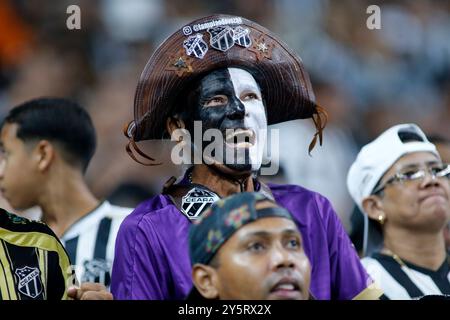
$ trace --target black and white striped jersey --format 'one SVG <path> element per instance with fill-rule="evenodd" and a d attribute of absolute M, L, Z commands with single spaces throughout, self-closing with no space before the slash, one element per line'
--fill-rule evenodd
<path fill-rule="evenodd" d="M 370 257 L 363 258 L 361 262 L 371 277 L 381 288 L 384 292 L 384 297 L 388 299 L 397 300 L 406 300 L 419 298 L 426 295 L 450 295 L 450 264 L 447 259 L 439 269 L 435 271 L 420 267 L 403 260 L 403 265 L 396 261 L 392 256 L 379 253 L 375 253 Z"/>
<path fill-rule="evenodd" d="M 120 207 L 112 205 L 107 201 L 103 201 L 98 207 L 73 224 L 62 236 L 61 240 L 67 251 L 78 278 L 80 282 L 95 282 L 102 283 L 108 288 L 110 284 L 111 270 L 114 257 L 115 243 L 117 234 L 119 227 L 123 220 L 133 209 Z"/>

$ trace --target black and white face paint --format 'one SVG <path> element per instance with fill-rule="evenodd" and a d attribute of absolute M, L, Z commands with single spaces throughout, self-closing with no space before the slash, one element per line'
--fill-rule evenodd
<path fill-rule="evenodd" d="M 197 96 L 192 107 L 191 121 L 201 121 L 203 135 L 210 129 L 218 129 L 223 137 L 223 147 L 216 150 L 214 157 L 222 160 L 226 166 L 238 171 L 256 171 L 261 167 L 264 147 L 267 139 L 267 117 L 260 89 L 254 77 L 247 71 L 237 68 L 214 70 L 200 81 L 196 91 Z M 207 143 L 203 142 L 203 146 L 196 146 L 197 150 L 204 150 Z"/>
<path fill-rule="evenodd" d="M 252 171 L 256 171 L 261 167 L 263 155 L 264 147 L 266 143 L 267 135 L 267 120 L 266 111 L 262 99 L 262 95 L 260 89 L 253 76 L 248 72 L 242 69 L 234 68 L 230 68 L 228 69 L 236 97 L 239 99 L 244 106 L 245 110 L 244 126 L 247 130 L 251 130 L 255 135 L 250 147 L 250 162 L 252 166 Z"/>

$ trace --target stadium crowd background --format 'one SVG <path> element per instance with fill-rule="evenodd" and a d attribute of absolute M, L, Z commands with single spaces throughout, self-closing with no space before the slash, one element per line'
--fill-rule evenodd
<path fill-rule="evenodd" d="M 311 77 L 318 102 L 328 110 L 329 118 L 322 148 L 317 148 L 308 157 L 307 148 L 313 134 L 312 124 L 302 120 L 281 124 L 279 174 L 266 180 L 298 184 L 319 192 L 330 199 L 348 231 L 351 232 L 350 215 L 354 207 L 345 184 L 348 169 L 360 147 L 394 124 L 412 122 L 417 124 L 428 134 L 438 134 L 450 140 L 450 2 L 446 1 L 290 0 L 238 0 L 216 1 L 194 0 L 105 0 L 101 1 L 77 0 L 42 1 L 34 0 L 1 0 L 0 5 L 0 119 L 14 106 L 28 99 L 43 96 L 71 97 L 87 108 L 97 129 L 98 147 L 87 173 L 89 185 L 97 196 L 110 199 L 113 204 L 132 206 L 158 192 L 169 176 L 181 174 L 181 168 L 170 163 L 170 143 L 158 141 L 143 142 L 143 149 L 165 163 L 157 167 L 144 167 L 131 160 L 125 151 L 126 140 L 122 133 L 123 125 L 133 117 L 133 98 L 140 72 L 157 45 L 184 23 L 209 13 L 229 13 L 249 18 L 278 33 L 302 58 Z M 381 9 L 381 30 L 369 30 L 366 25 L 368 5 L 377 4 Z M 67 7 L 74 4 L 81 8 L 81 30 L 67 30 Z M 5 202 L 1 206 L 11 210 Z"/>

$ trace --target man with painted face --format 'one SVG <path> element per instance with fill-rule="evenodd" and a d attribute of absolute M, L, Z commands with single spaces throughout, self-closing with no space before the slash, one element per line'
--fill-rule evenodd
<path fill-rule="evenodd" d="M 188 92 L 188 113 L 183 116 L 190 132 L 195 132 L 192 126 L 197 120 L 202 126 L 202 136 L 207 130 L 216 129 L 223 135 L 225 142 L 222 149 L 218 149 L 212 161 L 217 165 L 222 164 L 238 173 L 242 173 L 246 176 L 248 171 L 257 171 L 261 165 L 263 148 L 266 139 L 265 132 L 267 125 L 266 111 L 262 99 L 262 95 L 259 87 L 253 76 L 248 71 L 238 68 L 226 68 L 213 71 L 200 80 L 196 87 Z M 173 119 L 169 119 L 169 131 L 179 129 L 177 122 L 173 123 Z M 235 152 L 237 148 L 240 152 Z M 227 155 L 231 159 L 226 159 Z"/>
<path fill-rule="evenodd" d="M 196 132 L 195 126 L 201 127 L 201 136 L 205 137 L 208 131 L 214 131 L 219 135 L 214 150 L 210 156 L 207 151 L 210 141 L 201 141 L 198 145 L 194 142 L 193 148 L 194 156 L 203 160 L 192 172 L 192 175 L 206 177 L 211 170 L 218 176 L 239 184 L 241 190 L 246 189 L 244 184 L 253 182 L 249 179 L 251 172 L 258 171 L 262 163 L 263 149 L 266 141 L 267 117 L 260 88 L 253 76 L 246 70 L 238 68 L 224 68 L 213 71 L 194 84 L 187 93 L 187 110 L 167 120 L 167 130 L 172 134 L 177 130 L 186 128 L 188 132 Z"/>
<path fill-rule="evenodd" d="M 376 298 L 381 294 L 363 268 L 353 247 L 329 201 L 317 193 L 292 185 L 265 185 L 258 180 L 256 174 L 262 164 L 262 149 L 265 145 L 267 125 L 300 118 L 312 118 L 318 130 L 310 146 L 310 151 L 317 139 L 321 140 L 323 110 L 315 102 L 308 76 L 299 58 L 276 36 L 257 24 L 244 18 L 222 15 L 215 15 L 191 22 L 164 41 L 149 60 L 142 74 L 135 97 L 135 118 L 124 131 L 129 139 L 127 151 L 134 160 L 147 165 L 156 165 L 157 161 L 139 149 L 135 141 L 155 139 L 170 135 L 182 145 L 190 145 L 189 136 L 193 136 L 192 150 L 201 159 L 193 164 L 179 180 L 171 178 L 165 185 L 162 193 L 141 204 L 123 221 L 117 239 L 111 289 L 116 299 L 184 299 L 192 288 L 191 267 L 188 245 L 188 232 L 192 221 L 198 219 L 213 202 L 239 192 L 260 192 L 290 212 L 303 237 L 303 245 L 312 267 L 310 292 L 316 299 L 343 299 Z M 217 131 L 223 135 L 212 152 L 202 138 L 209 140 Z"/>

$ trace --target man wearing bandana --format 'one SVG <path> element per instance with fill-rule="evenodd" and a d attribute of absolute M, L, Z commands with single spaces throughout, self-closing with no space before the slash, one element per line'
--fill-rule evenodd
<path fill-rule="evenodd" d="M 115 299 L 184 299 L 192 287 L 188 242 L 188 233 L 192 221 L 200 217 L 206 208 L 218 199 L 240 192 L 260 192 L 291 212 L 296 224 L 304 238 L 304 249 L 312 265 L 310 293 L 315 299 L 377 299 L 381 294 L 363 268 L 351 243 L 329 201 L 319 194 L 294 185 L 265 185 L 256 178 L 261 165 L 267 125 L 300 118 L 312 118 L 318 130 L 309 148 L 314 148 L 317 138 L 321 143 L 323 109 L 316 104 L 309 79 L 300 59 L 279 38 L 263 27 L 244 18 L 222 15 L 214 15 L 191 22 L 164 41 L 149 60 L 141 76 L 135 98 L 135 118 L 124 131 L 129 140 L 127 150 L 131 157 L 142 164 L 157 165 L 157 161 L 140 150 L 135 142 L 175 135 L 185 129 L 192 137 L 199 131 L 195 123 L 201 123 L 202 138 L 212 129 L 223 134 L 223 143 L 213 152 L 205 152 L 208 147 L 205 142 L 193 142 L 192 150 L 201 160 L 190 167 L 178 182 L 174 177 L 167 182 L 162 193 L 142 203 L 124 221 L 117 237 L 111 289 Z M 176 140 L 189 145 L 185 136 Z M 136 153 L 147 161 L 138 159 Z"/>

